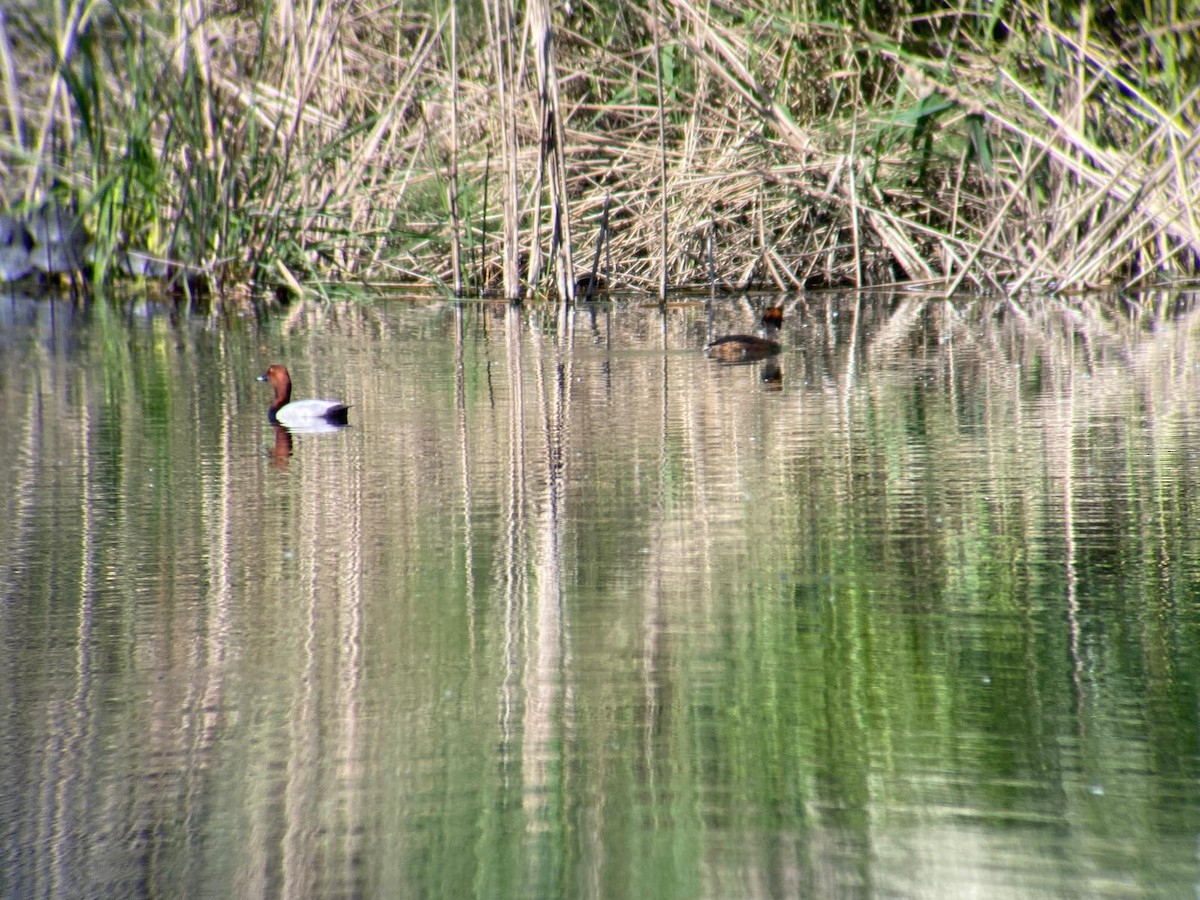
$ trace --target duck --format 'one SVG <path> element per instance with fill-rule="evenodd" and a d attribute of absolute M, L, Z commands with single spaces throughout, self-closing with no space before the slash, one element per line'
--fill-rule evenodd
<path fill-rule="evenodd" d="M 291 400 L 291 379 L 286 366 L 273 364 L 256 380 L 270 383 L 275 393 L 275 398 L 268 411 L 268 419 L 272 425 L 281 425 L 289 428 L 306 430 L 311 429 L 320 430 L 324 427 L 347 425 L 349 405 L 340 400 L 316 399 Z"/>
<path fill-rule="evenodd" d="M 764 311 L 761 318 L 763 334 L 735 334 L 724 336 L 713 341 L 706 346 L 705 351 L 708 357 L 720 362 L 731 363 L 747 362 L 761 360 L 779 353 L 782 348 L 781 343 L 768 335 L 777 335 L 782 319 L 782 308 L 775 306 Z"/>

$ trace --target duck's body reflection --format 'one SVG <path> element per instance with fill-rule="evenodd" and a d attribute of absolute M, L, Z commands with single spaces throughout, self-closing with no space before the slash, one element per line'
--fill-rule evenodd
<path fill-rule="evenodd" d="M 281 469 L 287 469 L 293 450 L 293 441 L 290 429 L 277 424 L 273 426 L 275 433 L 275 440 L 270 452 L 270 462 L 273 467 Z"/>

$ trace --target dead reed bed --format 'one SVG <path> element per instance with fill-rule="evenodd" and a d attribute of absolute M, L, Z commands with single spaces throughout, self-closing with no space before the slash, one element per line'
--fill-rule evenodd
<path fill-rule="evenodd" d="M 1200 258 L 1197 26 L 1170 5 L 1147 4 L 1138 19 L 1121 17 L 1119 5 L 1060 12 L 1026 1 L 981 8 L 968 2 L 890 5 L 710 0 L 410 2 L 304 2 L 19 0 L 0 12 L 0 211 L 31 209 L 56 193 L 71 199 L 96 237 L 95 267 L 103 278 L 115 247 L 135 245 L 221 282 L 249 278 L 302 292 L 346 280 L 434 285 L 454 293 L 553 293 L 568 299 L 590 279 L 620 290 L 865 285 L 920 280 L 944 290 L 1073 290 L 1138 287 L 1195 276 Z"/>

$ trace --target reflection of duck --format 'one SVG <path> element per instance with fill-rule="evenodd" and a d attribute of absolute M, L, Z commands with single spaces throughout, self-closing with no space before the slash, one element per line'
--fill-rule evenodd
<path fill-rule="evenodd" d="M 287 469 L 293 450 L 293 442 L 290 430 L 282 425 L 277 424 L 273 426 L 275 433 L 275 441 L 270 451 L 271 465 L 276 468 Z"/>
<path fill-rule="evenodd" d="M 782 390 L 782 386 L 783 374 L 781 368 L 775 360 L 768 360 L 762 367 L 760 374 L 760 380 L 766 390 L 775 391 Z"/>
<path fill-rule="evenodd" d="M 274 389 L 275 399 L 269 408 L 269 421 L 275 425 L 281 425 L 298 430 L 322 430 L 331 426 L 347 425 L 349 405 L 339 400 L 311 399 L 291 401 L 291 385 L 290 376 L 286 367 L 276 364 L 269 367 L 266 373 L 258 377 L 259 381 L 269 382 Z"/>
<path fill-rule="evenodd" d="M 711 358 L 721 362 L 732 363 L 747 362 L 761 360 L 779 353 L 781 349 L 781 343 L 775 339 L 782 321 L 782 307 L 774 306 L 764 311 L 761 317 L 762 334 L 735 334 L 724 336 L 713 341 L 706 346 L 706 354 Z"/>

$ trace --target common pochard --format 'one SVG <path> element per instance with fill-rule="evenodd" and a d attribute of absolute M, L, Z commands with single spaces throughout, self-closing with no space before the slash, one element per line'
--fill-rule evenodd
<path fill-rule="evenodd" d="M 315 399 L 291 400 L 291 378 L 285 366 L 273 363 L 258 380 L 270 383 L 274 390 L 275 398 L 269 409 L 269 419 L 271 423 L 302 430 L 347 424 L 349 406 L 340 400 Z"/>

